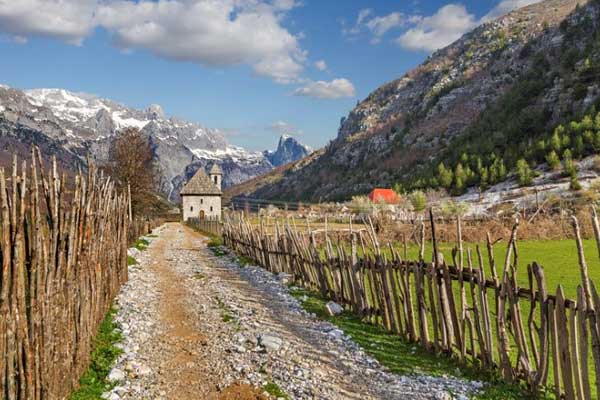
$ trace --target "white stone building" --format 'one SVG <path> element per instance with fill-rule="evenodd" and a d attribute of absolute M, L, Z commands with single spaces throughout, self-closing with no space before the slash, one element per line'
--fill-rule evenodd
<path fill-rule="evenodd" d="M 215 163 L 211 169 L 208 176 L 201 167 L 183 188 L 180 193 L 182 199 L 183 215 L 183 220 L 186 221 L 190 218 L 198 218 L 203 219 L 208 218 L 217 219 L 221 219 L 221 201 L 222 193 L 221 189 L 222 179 L 222 169 Z"/>

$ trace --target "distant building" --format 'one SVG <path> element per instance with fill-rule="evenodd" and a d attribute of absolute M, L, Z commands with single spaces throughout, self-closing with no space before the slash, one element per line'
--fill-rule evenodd
<path fill-rule="evenodd" d="M 222 193 L 221 189 L 222 181 L 222 169 L 216 164 L 214 164 L 207 175 L 201 167 L 190 180 L 186 184 L 183 188 L 180 193 L 182 200 L 183 216 L 183 220 L 186 221 L 190 218 L 198 218 L 202 219 L 209 218 L 221 219 L 221 201 Z"/>
<path fill-rule="evenodd" d="M 369 193 L 368 198 L 374 203 L 378 203 L 397 204 L 400 200 L 398 194 L 391 189 L 376 188 Z"/>

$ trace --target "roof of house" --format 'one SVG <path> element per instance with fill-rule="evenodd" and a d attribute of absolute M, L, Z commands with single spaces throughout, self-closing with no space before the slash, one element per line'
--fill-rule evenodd
<path fill-rule="evenodd" d="M 209 174 L 213 175 L 214 174 L 223 174 L 221 167 L 216 163 L 214 163 L 211 168 L 209 172 Z"/>
<path fill-rule="evenodd" d="M 371 191 L 368 196 L 371 201 L 376 202 L 396 203 L 399 201 L 399 197 L 396 192 L 391 189 L 376 188 Z"/>
<path fill-rule="evenodd" d="M 180 195 L 221 195 L 222 193 L 220 189 L 212 182 L 205 172 L 203 168 L 200 168 L 194 175 L 185 185 L 181 190 Z"/>

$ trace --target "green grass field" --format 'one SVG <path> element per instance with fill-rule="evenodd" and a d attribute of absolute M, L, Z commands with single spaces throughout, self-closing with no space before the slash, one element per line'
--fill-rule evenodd
<path fill-rule="evenodd" d="M 574 240 L 552 240 L 550 241 L 522 241 L 517 243 L 518 257 L 518 268 L 517 273 L 518 281 L 522 287 L 528 287 L 527 265 L 536 262 L 544 268 L 545 275 L 548 291 L 554 294 L 559 284 L 562 285 L 567 297 L 575 299 L 577 286 L 581 284 L 581 274 L 578 260 L 576 244 Z M 596 284 L 600 285 L 600 260 L 594 240 L 584 240 L 584 248 L 590 277 Z M 499 242 L 494 247 L 494 256 L 498 273 L 501 274 L 503 268 L 506 251 L 506 242 Z M 452 250 L 456 245 L 446 243 L 438 245 L 447 263 L 452 264 Z M 485 243 L 481 243 L 480 246 L 484 260 L 484 266 L 487 278 L 491 275 Z M 467 248 L 472 249 L 474 268 L 478 268 L 477 256 L 475 248 L 476 244 L 463 244 L 465 255 L 465 266 Z M 418 259 L 418 246 L 408 246 L 408 259 Z M 431 261 L 432 254 L 431 245 L 427 245 L 426 249 L 425 258 Z"/>

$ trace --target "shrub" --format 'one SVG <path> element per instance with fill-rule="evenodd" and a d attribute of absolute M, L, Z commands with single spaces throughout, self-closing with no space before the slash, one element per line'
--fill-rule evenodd
<path fill-rule="evenodd" d="M 424 210 L 427 206 L 427 201 L 425 193 L 422 191 L 418 190 L 413 192 L 409 195 L 409 200 L 414 210 L 414 211 L 419 212 Z"/>
<path fill-rule="evenodd" d="M 566 176 L 572 176 L 576 175 L 576 168 L 572 158 L 572 154 L 570 150 L 568 149 L 564 151 L 563 156 L 563 164 L 564 172 Z"/>
<path fill-rule="evenodd" d="M 517 179 L 520 186 L 526 186 L 531 184 L 533 179 L 533 174 L 531 169 L 529 165 L 525 159 L 519 159 L 517 162 L 516 169 Z"/>
<path fill-rule="evenodd" d="M 553 170 L 557 170 L 560 166 L 560 159 L 557 154 L 553 149 L 551 152 L 547 154 L 546 159 L 546 161 L 549 167 Z"/>

